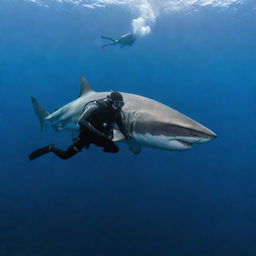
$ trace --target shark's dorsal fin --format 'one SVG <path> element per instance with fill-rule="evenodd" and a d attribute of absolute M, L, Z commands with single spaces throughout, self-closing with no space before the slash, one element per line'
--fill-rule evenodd
<path fill-rule="evenodd" d="M 89 83 L 87 79 L 84 77 L 82 77 L 81 80 L 80 92 L 79 97 L 80 97 L 88 93 L 93 91 L 92 87 Z"/>

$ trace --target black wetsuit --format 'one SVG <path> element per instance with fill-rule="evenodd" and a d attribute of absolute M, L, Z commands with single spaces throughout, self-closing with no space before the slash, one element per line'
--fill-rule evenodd
<path fill-rule="evenodd" d="M 30 154 L 29 159 L 32 160 L 44 154 L 49 152 L 53 152 L 57 156 L 62 159 L 68 159 L 76 154 L 81 151 L 84 147 L 88 148 L 90 144 L 94 144 L 97 146 L 102 147 L 104 152 L 117 153 L 119 149 L 112 140 L 113 136 L 113 132 L 114 124 L 116 123 L 121 132 L 127 137 L 126 129 L 123 123 L 121 111 L 115 111 L 108 103 L 103 100 L 99 100 L 88 104 L 85 109 L 79 120 L 80 129 L 80 133 L 78 137 L 74 139 L 74 143 L 66 150 L 59 149 L 53 145 L 50 145 L 44 148 L 39 149 L 35 151 Z"/>

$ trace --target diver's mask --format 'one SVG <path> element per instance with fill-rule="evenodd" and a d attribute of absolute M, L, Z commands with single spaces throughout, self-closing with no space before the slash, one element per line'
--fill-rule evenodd
<path fill-rule="evenodd" d="M 122 108 L 124 106 L 124 102 L 122 101 L 111 101 L 112 105 L 112 107 L 114 110 L 118 110 Z"/>
<path fill-rule="evenodd" d="M 122 95 L 118 92 L 111 92 L 110 95 L 107 96 L 107 100 L 108 99 L 110 104 L 115 111 L 116 109 L 116 111 L 121 109 L 124 105 L 124 103 Z"/>

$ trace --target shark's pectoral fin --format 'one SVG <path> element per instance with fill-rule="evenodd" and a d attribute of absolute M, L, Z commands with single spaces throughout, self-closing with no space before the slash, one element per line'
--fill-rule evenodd
<path fill-rule="evenodd" d="M 85 77 L 82 77 L 81 80 L 80 92 L 79 97 L 84 96 L 82 95 L 88 94 L 88 93 L 93 91 L 92 87 L 88 81 Z"/>
<path fill-rule="evenodd" d="M 141 151 L 141 146 L 135 143 L 132 143 L 128 140 L 126 138 L 119 130 L 115 129 L 113 131 L 113 138 L 112 140 L 113 142 L 117 142 L 126 141 L 129 146 L 129 148 L 134 155 L 138 155 Z"/>
<path fill-rule="evenodd" d="M 119 130 L 115 129 L 113 131 L 113 137 L 112 141 L 114 142 L 118 142 L 126 140 L 126 138 Z"/>
<path fill-rule="evenodd" d="M 134 155 L 136 155 L 140 154 L 141 150 L 141 146 L 137 144 L 131 144 L 130 143 L 129 148 Z"/>

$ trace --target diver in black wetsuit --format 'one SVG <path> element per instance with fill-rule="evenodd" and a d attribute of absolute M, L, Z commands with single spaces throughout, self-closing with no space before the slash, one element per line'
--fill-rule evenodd
<path fill-rule="evenodd" d="M 127 139 L 128 137 L 122 118 L 122 108 L 124 104 L 122 95 L 118 92 L 111 92 L 111 94 L 107 96 L 107 98 L 102 100 L 94 101 L 86 105 L 84 111 L 79 120 L 80 129 L 80 133 L 78 137 L 74 141 L 74 142 L 66 151 L 59 149 L 52 144 L 34 151 L 29 155 L 29 160 L 33 160 L 47 153 L 52 152 L 57 156 L 62 159 L 68 159 L 76 154 L 81 151 L 84 147 L 88 149 L 90 144 L 94 144 L 98 146 L 102 147 L 104 152 L 117 153 L 119 149 L 112 140 L 113 136 L 113 128 L 115 123 L 117 124 L 120 130 Z"/>
<path fill-rule="evenodd" d="M 111 37 L 101 36 L 101 38 L 107 40 L 111 41 L 111 43 L 106 43 L 108 44 L 103 45 L 103 48 L 107 46 L 111 46 L 118 45 L 119 43 L 120 47 L 122 47 L 126 45 L 132 46 L 134 42 L 135 42 L 137 38 L 135 34 L 133 33 L 127 33 L 129 34 L 122 35 L 119 39 L 115 39 Z"/>

